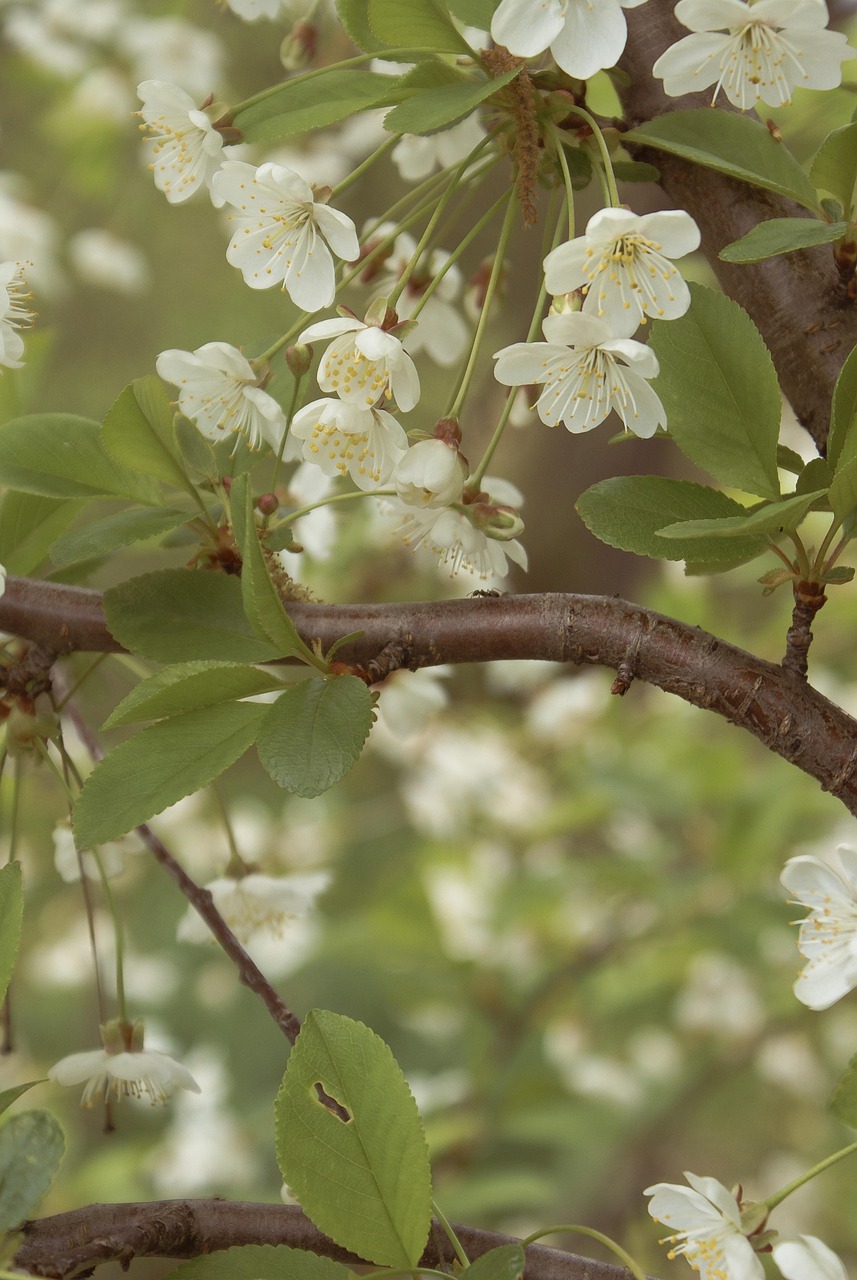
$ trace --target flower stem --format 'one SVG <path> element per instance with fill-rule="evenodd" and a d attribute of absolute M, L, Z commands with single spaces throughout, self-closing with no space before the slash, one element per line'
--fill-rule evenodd
<path fill-rule="evenodd" d="M 568 163 L 565 154 L 564 141 L 558 129 L 554 128 L 553 133 L 557 156 L 562 171 L 564 184 L 566 192 L 566 197 L 568 220 L 568 240 L 575 239 L 575 214 L 574 195 Z"/>
<path fill-rule="evenodd" d="M 495 294 L 499 285 L 506 253 L 516 219 L 517 207 L 512 189 L 506 196 L 508 203 L 486 291 L 485 298 L 476 327 L 470 352 L 458 391 L 450 407 L 443 416 L 455 418 L 459 415 L 471 383 L 480 351 Z"/>
<path fill-rule="evenodd" d="M 568 109 L 573 113 L 579 115 L 591 128 L 601 155 L 604 180 L 606 185 L 606 191 L 610 204 L 614 207 L 619 207 L 620 203 L 617 185 L 608 147 L 602 131 L 594 116 L 583 107 L 576 105 Z"/>
<path fill-rule="evenodd" d="M 220 790 L 216 782 L 209 786 L 225 833 L 230 852 L 230 859 L 225 872 L 226 876 L 233 878 L 241 878 L 250 871 L 250 866 L 241 855 L 238 848 L 230 818 Z"/>
<path fill-rule="evenodd" d="M 548 1227 L 531 1234 L 522 1240 L 521 1244 L 524 1248 L 547 1235 L 560 1232 L 581 1234 L 601 1243 L 617 1256 L 637 1280 L 646 1280 L 645 1274 L 640 1266 L 627 1251 L 609 1237 L 594 1229 L 579 1225 L 567 1225 L 563 1224 Z"/>
<path fill-rule="evenodd" d="M 288 524 L 320 507 L 361 498 L 367 498 L 395 496 L 395 489 L 380 489 L 367 491 L 355 490 L 326 497 L 296 510 L 284 518 L 281 524 Z"/>
<path fill-rule="evenodd" d="M 779 1191 L 761 1202 L 770 1212 L 791 1194 L 816 1176 L 846 1157 L 857 1151 L 857 1140 L 829 1156 L 795 1179 Z"/>
<path fill-rule="evenodd" d="M 290 429 L 297 407 L 303 375 L 296 375 L 294 379 L 291 398 L 286 416 L 286 423 L 278 451 L 270 484 L 271 491 L 275 493 Z M 261 527 L 266 528 L 270 519 L 270 515 L 264 515 Z"/>
<path fill-rule="evenodd" d="M 413 320 L 417 319 L 421 311 L 443 280 L 446 274 L 495 215 L 508 197 L 506 191 L 490 207 L 482 216 L 450 255 L 438 272 L 434 275 L 430 283 L 420 297 L 409 319 Z"/>
<path fill-rule="evenodd" d="M 397 143 L 400 139 L 396 134 L 387 138 L 346 177 L 332 188 L 331 199 L 336 199 L 367 172 L 369 168 Z"/>
<path fill-rule="evenodd" d="M 469 1260 L 456 1234 L 448 1220 L 437 1204 L 436 1201 L 432 1200 L 432 1210 L 443 1230 L 453 1247 L 459 1262 L 461 1263 L 462 1267 L 467 1268 L 470 1264 Z"/>

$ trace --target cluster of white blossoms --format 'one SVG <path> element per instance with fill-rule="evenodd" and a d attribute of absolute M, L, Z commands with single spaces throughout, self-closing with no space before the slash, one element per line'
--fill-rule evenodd
<path fill-rule="evenodd" d="M 671 261 L 697 249 L 701 235 L 692 217 L 682 210 L 640 216 L 626 209 L 607 208 L 593 215 L 584 234 L 556 248 L 544 259 L 545 281 L 554 303 L 542 326 L 546 342 L 512 344 L 496 353 L 495 378 L 505 386 L 544 386 L 534 408 L 546 426 L 564 425 L 573 434 L 596 428 L 614 410 L 625 426 L 639 436 L 650 437 L 667 422 L 661 401 L 647 382 L 659 373 L 657 358 L 648 347 L 630 337 L 647 319 L 674 319 L 684 314 L 690 303 L 689 289 Z M 581 310 L 574 310 L 576 297 L 582 296 Z"/>
<path fill-rule="evenodd" d="M 0 262 L 0 365 L 13 369 L 21 367 L 24 344 L 19 331 L 33 322 L 33 314 L 26 305 L 30 295 L 26 290 L 23 278 L 23 264 L 16 262 Z"/>

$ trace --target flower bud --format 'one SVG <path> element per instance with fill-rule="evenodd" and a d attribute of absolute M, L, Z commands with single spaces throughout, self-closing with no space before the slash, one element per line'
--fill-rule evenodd
<path fill-rule="evenodd" d="M 37 700 L 44 705 L 39 707 L 28 699 L 14 701 L 5 722 L 5 742 L 6 750 L 11 757 L 18 757 L 31 753 L 36 754 L 34 743 L 38 740 L 45 742 L 59 733 L 59 721 L 46 698 Z"/>
<path fill-rule="evenodd" d="M 282 66 L 288 71 L 297 71 L 309 65 L 316 58 L 318 30 L 315 25 L 302 19 L 296 22 L 289 33 L 285 36 L 281 44 L 279 54 Z"/>
<path fill-rule="evenodd" d="M 305 344 L 295 344 L 286 348 L 285 357 L 287 365 L 291 373 L 297 378 L 306 374 L 311 366 L 313 357 L 312 348 Z"/>
<path fill-rule="evenodd" d="M 256 507 L 263 516 L 270 516 L 275 514 L 279 508 L 279 500 L 274 492 L 268 492 L 259 496 L 256 501 Z"/>
<path fill-rule="evenodd" d="M 428 439 L 414 444 L 399 462 L 393 474 L 393 479 L 399 498 L 410 507 L 444 507 L 459 500 L 466 475 L 465 465 L 458 451 L 439 439 Z"/>
<path fill-rule="evenodd" d="M 476 527 L 488 537 L 500 541 L 511 541 L 517 539 L 525 528 L 521 515 L 514 507 L 477 502 L 470 505 L 467 509 L 468 516 Z"/>

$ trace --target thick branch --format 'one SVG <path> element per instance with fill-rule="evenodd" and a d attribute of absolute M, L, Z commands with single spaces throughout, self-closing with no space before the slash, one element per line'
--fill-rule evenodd
<path fill-rule="evenodd" d="M 237 1245 L 288 1245 L 352 1264 L 364 1261 L 333 1243 L 295 1206 L 242 1203 L 216 1199 L 163 1201 L 144 1204 L 99 1204 L 25 1224 L 22 1243 L 15 1257 L 15 1265 L 35 1275 L 60 1278 L 91 1270 L 105 1262 L 118 1259 L 125 1267 L 135 1257 L 192 1258 Z M 630 1280 L 630 1273 L 623 1268 L 535 1244 L 527 1248 L 526 1280 Z M 515 1238 L 458 1224 L 454 1228 L 471 1261 L 495 1247 L 515 1242 Z M 431 1267 L 453 1262 L 453 1249 L 437 1224 L 433 1226 L 421 1265 Z"/>
<path fill-rule="evenodd" d="M 800 251 L 757 264 L 737 265 L 719 261 L 718 251 L 762 221 L 777 217 L 810 217 L 808 211 L 784 198 L 654 149 L 644 154 L 661 171 L 661 186 L 677 207 L 686 209 L 700 226 L 704 251 L 724 288 L 751 315 L 771 352 L 785 394 L 798 417 L 821 449 L 825 445 L 833 386 L 844 359 L 857 343 L 857 306 L 848 300 L 829 246 Z M 650 0 L 642 7 L 625 11 L 630 35 L 620 66 L 630 75 L 631 84 L 623 93 L 623 104 L 631 127 L 667 112 L 708 106 L 712 92 L 669 98 L 663 93 L 662 82 L 650 74 L 654 62 L 664 49 L 689 32 L 673 18 L 673 0 Z M 720 94 L 717 106 L 729 109 L 725 97 Z M 763 120 L 769 110 L 760 103 Z"/>
<path fill-rule="evenodd" d="M 357 631 L 363 634 L 338 652 L 337 659 L 366 665 L 392 641 L 400 647 L 404 668 L 506 659 L 540 659 L 621 669 L 624 689 L 634 677 L 720 715 L 750 732 L 768 748 L 813 777 L 857 816 L 857 722 L 793 673 L 735 647 L 702 630 L 619 599 L 571 594 L 544 594 L 414 603 L 329 605 L 290 603 L 287 609 L 305 641 L 319 639 L 325 650 L 341 636 Z M 0 628 L 61 652 L 77 650 L 120 651 L 105 626 L 100 595 L 94 591 L 11 577 L 0 603 Z"/>

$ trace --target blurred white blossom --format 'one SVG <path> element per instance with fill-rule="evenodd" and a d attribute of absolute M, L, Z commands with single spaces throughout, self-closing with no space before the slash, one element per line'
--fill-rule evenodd
<path fill-rule="evenodd" d="M 146 257 L 138 247 L 104 229 L 90 228 L 76 233 L 68 242 L 67 250 L 72 267 L 84 282 L 130 296 L 139 295 L 145 291 L 149 282 L 149 271 Z"/>

